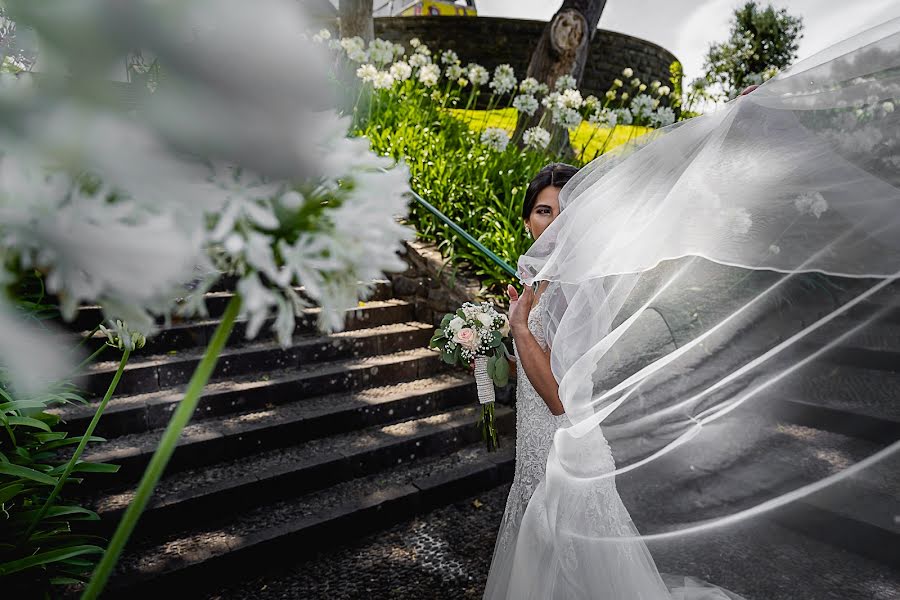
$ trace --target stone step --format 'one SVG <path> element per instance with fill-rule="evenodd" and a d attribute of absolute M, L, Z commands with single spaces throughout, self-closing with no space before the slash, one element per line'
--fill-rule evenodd
<path fill-rule="evenodd" d="M 699 435 L 683 446 L 644 467 L 641 478 L 616 479 L 620 491 L 636 502 L 650 494 L 668 499 L 651 518 L 663 522 L 697 522 L 749 507 L 841 471 L 879 451 L 883 447 L 864 440 L 815 429 L 772 420 L 760 406 L 736 410 L 730 416 L 706 425 Z M 900 510 L 900 470 L 881 464 L 853 477 L 852 481 L 794 502 L 788 508 L 767 515 L 792 526 L 805 535 L 841 545 L 852 552 L 862 552 L 866 540 L 876 540 L 880 543 L 866 550 L 864 555 L 891 565 L 896 564 L 896 548 L 900 547 L 900 525 L 893 520 Z M 842 488 L 848 491 L 839 497 L 832 494 Z M 782 520 L 781 513 L 795 515 Z"/>
<path fill-rule="evenodd" d="M 191 320 L 174 323 L 148 339 L 145 346 L 137 353 L 141 355 L 164 353 L 206 346 L 210 341 L 220 321 L 217 317 L 212 319 Z M 344 332 L 404 322 L 415 321 L 414 307 L 406 301 L 393 299 L 369 301 L 358 308 L 347 311 Z M 321 309 L 317 307 L 303 310 L 297 321 L 294 333 L 295 338 L 318 334 L 316 323 Z M 241 319 L 236 321 L 226 347 L 233 347 L 247 343 L 246 334 L 247 320 Z M 265 321 L 254 342 L 274 340 L 275 335 L 272 327 L 276 319 L 272 317 Z M 92 352 L 108 340 L 99 330 L 84 345 L 87 352 Z M 82 339 L 89 332 L 82 332 Z"/>
<path fill-rule="evenodd" d="M 120 562 L 104 598 L 158 598 L 161 594 L 174 593 L 179 597 L 191 597 L 209 588 L 211 580 L 220 583 L 246 578 L 261 569 L 292 561 L 407 519 L 412 516 L 493 487 L 512 478 L 514 454 L 511 448 L 488 454 L 476 443 L 445 456 L 400 463 L 385 471 L 370 474 L 311 493 L 284 494 L 284 500 L 264 505 L 256 503 L 235 514 L 228 510 L 218 512 L 218 522 L 191 528 L 189 532 L 171 535 L 157 541 L 137 540 Z M 506 420 L 512 413 L 498 407 L 498 415 Z"/>
<path fill-rule="evenodd" d="M 313 364 L 297 369 L 256 374 L 210 383 L 204 389 L 193 417 L 193 422 L 249 410 L 270 409 L 286 403 L 375 386 L 391 385 L 402 381 L 430 376 L 445 369 L 437 353 L 423 348 L 388 354 Z M 183 397 L 186 385 L 156 392 L 112 397 L 98 425 L 95 434 L 108 438 L 141 433 L 166 426 L 174 410 Z M 63 429 L 75 433 L 83 432 L 95 414 L 97 400 L 86 404 L 69 405 L 49 410 L 64 420 Z"/>
<path fill-rule="evenodd" d="M 288 447 L 292 445 L 338 433 L 350 432 L 368 425 L 387 423 L 473 402 L 475 397 L 470 377 L 449 374 L 443 377 L 429 378 L 424 374 L 418 379 L 397 385 L 365 389 L 353 394 L 337 394 L 285 403 L 264 409 L 231 414 L 191 423 L 184 430 L 167 468 L 169 473 L 206 466 L 258 452 Z M 164 428 L 141 433 L 121 436 L 87 449 L 84 455 L 85 460 L 120 465 L 119 472 L 91 478 L 88 485 L 98 488 L 129 484 L 141 476 L 158 444 Z"/>
<path fill-rule="evenodd" d="M 141 528 L 157 538 L 163 533 L 195 528 L 225 518 L 236 518 L 239 513 L 265 502 L 273 502 L 322 489 L 400 465 L 446 455 L 480 440 L 480 432 L 474 425 L 478 415 L 472 395 L 455 393 L 437 393 L 427 408 L 430 414 L 404 418 L 400 414 L 382 419 L 380 424 L 355 431 L 346 431 L 319 438 L 288 440 L 224 457 L 214 464 L 168 473 L 157 488 L 141 522 Z M 84 524 L 94 532 L 109 533 L 134 497 L 134 483 L 104 491 L 97 490 L 84 497 L 84 503 L 96 510 L 101 517 L 100 527 L 95 523 Z M 512 411 L 505 408 L 497 412 L 503 433 L 512 428 Z M 402 411 L 400 403 L 394 400 L 393 405 Z M 385 405 L 385 414 L 392 409 Z"/>
<path fill-rule="evenodd" d="M 234 294 L 234 280 L 224 278 L 225 284 L 214 286 L 212 290 L 205 295 L 209 317 L 214 318 L 221 316 L 226 306 Z M 73 321 L 62 323 L 67 329 L 74 331 L 90 331 L 99 323 L 103 322 L 103 314 L 98 305 L 86 305 L 81 307 Z M 392 289 L 390 281 L 386 279 L 379 279 L 372 282 L 374 286 L 372 294 L 365 302 L 389 300 L 392 296 Z M 301 297 L 309 299 L 302 286 L 294 288 Z"/>
<path fill-rule="evenodd" d="M 260 575 L 244 577 L 231 585 L 209 580 L 197 600 L 316 598 L 389 598 L 393 600 L 453 600 L 482 597 L 499 527 L 509 491 L 508 485 L 501 485 L 421 515 L 415 515 L 379 533 L 270 569 Z M 900 581 L 895 570 L 865 558 L 802 535 L 768 520 L 756 519 L 740 526 L 648 544 L 651 555 L 661 573 L 691 575 L 721 586 L 748 600 L 886 600 L 900 598 Z"/>
<path fill-rule="evenodd" d="M 835 364 L 845 365 L 867 369 L 876 369 L 900 373 L 900 324 L 885 320 L 880 320 L 869 324 L 828 351 L 822 357 Z M 849 330 L 849 326 L 856 322 L 849 318 L 836 320 L 834 326 L 823 326 L 820 330 L 810 333 L 807 340 L 801 341 L 800 348 L 807 350 L 820 348 L 834 339 L 835 332 L 842 333 Z"/>
<path fill-rule="evenodd" d="M 326 336 L 310 336 L 297 339 L 292 347 L 283 349 L 274 342 L 256 342 L 233 348 L 225 348 L 220 356 L 212 379 L 221 379 L 275 370 L 286 370 L 306 367 L 314 363 L 427 347 L 434 327 L 423 323 L 410 322 L 337 333 Z M 162 390 L 187 383 L 201 359 L 204 349 L 200 348 L 172 354 L 138 356 L 127 365 L 117 388 L 119 394 L 136 394 Z M 105 393 L 118 367 L 116 361 L 103 361 L 91 365 L 87 370 L 83 385 L 89 394 L 98 395 Z"/>

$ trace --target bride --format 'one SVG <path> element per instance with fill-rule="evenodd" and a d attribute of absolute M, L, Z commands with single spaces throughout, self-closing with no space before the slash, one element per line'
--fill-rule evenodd
<path fill-rule="evenodd" d="M 788 436 L 777 427 L 781 397 L 771 391 L 826 359 L 829 348 L 852 336 L 881 313 L 860 318 L 863 302 L 890 307 L 900 296 L 879 297 L 900 275 L 900 95 L 900 18 L 823 50 L 712 113 L 658 130 L 579 169 L 558 163 L 545 166 L 527 188 L 522 217 L 534 243 L 518 263 L 523 292 L 509 286 L 509 318 L 516 359 L 517 444 L 515 472 L 484 592 L 484 599 L 721 600 L 738 598 L 731 592 L 692 578 L 660 575 L 645 542 L 716 531 L 805 499 L 831 487 L 845 491 L 873 465 L 900 451 L 899 441 L 857 462 L 808 460 L 821 455 L 810 436 Z M 629 476 L 653 484 L 650 530 L 639 534 L 619 492 Z M 865 495 L 851 489 L 842 495 L 840 511 L 865 510 Z M 809 294 L 810 281 L 841 279 L 840 292 Z M 816 414 L 815 400 L 793 406 Z"/>
<path fill-rule="evenodd" d="M 613 545 L 605 557 L 592 556 L 593 586 L 575 590 L 552 570 L 554 556 L 549 532 L 540 525 L 546 522 L 543 489 L 546 464 L 556 430 L 568 424 L 551 368 L 549 347 L 545 336 L 540 305 L 549 284 L 542 281 L 536 292 L 527 286 L 520 297 L 513 286 L 507 287 L 510 298 L 509 319 L 516 359 L 516 454 L 514 478 L 497 539 L 484 599 L 555 598 L 593 598 L 615 600 L 650 600 L 676 598 L 730 599 L 738 596 L 687 579 L 670 593 L 646 548 L 640 541 Z M 527 234 L 537 240 L 560 212 L 559 191 L 578 171 L 571 165 L 555 163 L 543 168 L 528 186 L 523 206 L 523 218 Z M 603 523 L 606 534 L 620 537 L 635 536 L 637 532 L 611 478 L 596 485 L 597 503 L 589 507 Z M 524 518 L 537 525 L 528 538 L 518 535 Z M 612 455 L 608 446 L 602 459 L 610 472 L 615 468 Z"/>

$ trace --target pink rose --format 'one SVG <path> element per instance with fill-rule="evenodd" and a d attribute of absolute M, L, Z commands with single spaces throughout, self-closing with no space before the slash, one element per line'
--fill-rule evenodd
<path fill-rule="evenodd" d="M 454 336 L 453 341 L 454 341 L 462 345 L 468 349 L 474 349 L 476 345 L 476 333 L 473 328 L 465 327 L 459 330 Z"/>

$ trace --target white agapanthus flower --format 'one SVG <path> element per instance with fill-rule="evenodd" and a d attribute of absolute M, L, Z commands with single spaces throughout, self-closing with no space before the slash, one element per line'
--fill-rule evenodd
<path fill-rule="evenodd" d="M 622 71 L 622 75 L 626 78 L 631 78 L 633 75 L 633 69 L 631 68 L 626 68 Z"/>
<path fill-rule="evenodd" d="M 412 75 L 412 68 L 406 61 L 397 61 L 390 67 L 389 72 L 396 81 L 405 81 Z"/>
<path fill-rule="evenodd" d="M 503 95 L 515 89 L 517 82 L 513 68 L 508 64 L 501 64 L 495 68 L 493 78 L 489 84 L 489 86 L 495 93 Z"/>
<path fill-rule="evenodd" d="M 534 96 L 527 94 L 521 94 L 516 96 L 513 102 L 513 107 L 517 109 L 520 112 L 529 116 L 533 116 L 539 107 L 539 104 L 537 100 Z"/>
<path fill-rule="evenodd" d="M 469 81 L 476 87 L 480 87 L 489 81 L 489 72 L 482 66 L 471 62 L 467 67 L 468 77 Z"/>
<path fill-rule="evenodd" d="M 369 59 L 376 65 L 381 66 L 389 64 L 394 60 L 395 54 L 395 48 L 393 43 L 379 38 L 375 38 L 370 42 L 368 50 Z"/>
<path fill-rule="evenodd" d="M 565 109 L 571 109 L 576 110 L 582 107 L 583 101 L 580 91 L 573 89 L 565 89 L 560 95 L 557 101 L 559 107 Z"/>
<path fill-rule="evenodd" d="M 462 66 L 458 64 L 454 63 L 445 68 L 445 77 L 449 80 L 457 80 L 461 78 L 464 74 L 464 70 Z"/>
<path fill-rule="evenodd" d="M 429 57 L 430 58 L 432 53 L 429 47 L 425 44 L 421 44 L 415 48 L 415 53 L 418 54 Z"/>
<path fill-rule="evenodd" d="M 662 96 L 666 96 L 669 95 L 671 91 L 669 87 L 667 86 L 662 86 L 658 89 L 658 93 Z"/>
<path fill-rule="evenodd" d="M 567 90 L 574 89 L 576 86 L 576 81 L 574 77 L 568 74 L 566 74 L 561 76 L 556 80 L 555 85 L 555 90 L 561 92 Z"/>
<path fill-rule="evenodd" d="M 541 100 L 541 104 L 546 108 L 550 110 L 554 110 L 559 107 L 559 102 L 560 94 L 557 92 L 551 92 L 545 96 Z"/>
<path fill-rule="evenodd" d="M 586 111 L 592 112 L 598 110 L 600 107 L 600 101 L 595 95 L 590 95 L 584 99 L 583 106 Z"/>
<path fill-rule="evenodd" d="M 629 107 L 633 115 L 638 116 L 647 116 L 652 112 L 653 98 L 645 94 L 641 94 L 634 97 L 631 102 Z"/>
<path fill-rule="evenodd" d="M 637 87 L 641 85 L 641 82 L 639 78 L 635 78 L 630 81 L 632 87 Z"/>
<path fill-rule="evenodd" d="M 570 108 L 561 108 L 553 112 L 553 122 L 567 129 L 574 129 L 582 122 L 582 116 L 577 110 Z"/>
<path fill-rule="evenodd" d="M 394 60 L 400 59 L 402 57 L 406 54 L 406 50 L 404 46 L 400 44 L 394 44 L 393 47 Z"/>
<path fill-rule="evenodd" d="M 617 119 L 617 123 L 625 125 L 629 125 L 633 123 L 633 116 L 630 110 L 626 108 L 622 108 L 615 111 Z"/>
<path fill-rule="evenodd" d="M 623 86 L 623 82 L 619 79 L 617 78 L 613 80 L 613 86 L 614 88 L 618 88 Z"/>
<path fill-rule="evenodd" d="M 618 117 L 616 112 L 607 108 L 603 108 L 594 112 L 589 115 L 589 122 L 599 126 L 609 126 L 611 127 L 616 125 L 618 121 Z"/>
<path fill-rule="evenodd" d="M 389 89 L 394 86 L 395 81 L 392 75 L 386 71 L 378 71 L 372 80 L 374 89 Z"/>
<path fill-rule="evenodd" d="M 538 91 L 540 84 L 535 78 L 531 77 L 527 77 L 521 81 L 519 86 L 519 90 L 521 94 L 532 95 L 536 95 Z"/>
<path fill-rule="evenodd" d="M 357 77 L 361 79 L 364 82 L 372 82 L 377 74 L 378 70 L 374 65 L 370 64 L 364 64 L 357 69 L 356 72 Z"/>
<path fill-rule="evenodd" d="M 526 147 L 539 150 L 546 149 L 550 142 L 551 138 L 550 132 L 541 127 L 537 126 L 526 130 L 523 135 L 523 140 Z"/>
<path fill-rule="evenodd" d="M 630 96 L 629 95 L 627 92 L 623 92 L 620 97 L 623 102 L 628 100 Z"/>
<path fill-rule="evenodd" d="M 323 41 L 327 41 L 331 39 L 331 32 L 327 29 L 321 29 L 318 33 L 313 36 L 313 40 L 318 43 L 322 43 Z"/>
<path fill-rule="evenodd" d="M 611 90 L 610 90 L 605 93 L 605 97 L 609 100 L 613 100 L 615 99 L 617 95 L 615 91 Z"/>
<path fill-rule="evenodd" d="M 656 80 L 655 80 L 650 83 L 651 90 L 655 91 L 656 90 L 660 87 L 661 83 L 660 81 Z"/>
<path fill-rule="evenodd" d="M 415 68 L 421 68 L 431 63 L 431 59 L 430 56 L 418 53 L 414 53 L 408 60 L 409 65 Z"/>
<path fill-rule="evenodd" d="M 456 52 L 450 49 L 444 51 L 441 55 L 441 62 L 446 65 L 458 65 L 460 61 Z"/>
<path fill-rule="evenodd" d="M 405 213 L 408 173 L 402 168 L 381 172 L 390 162 L 371 153 L 367 139 L 347 139 L 350 122 L 320 108 L 327 98 L 324 47 L 300 36 L 306 27 L 293 1 L 261 0 L 250 5 L 239 0 L 218 0 L 218 11 L 203 10 L 207 2 L 188 0 L 163 7 L 153 0 L 137 0 L 119 4 L 112 15 L 92 2 L 80 7 L 75 21 L 59 0 L 38 7 L 27 0 L 7 0 L 16 7 L 17 18 L 63 56 L 91 55 L 79 68 L 85 80 L 103 81 L 112 65 L 137 46 L 166 59 L 167 80 L 148 101 L 147 110 L 124 116 L 96 99 L 81 80 L 63 80 L 39 91 L 22 88 L 3 95 L 8 119 L 0 123 L 0 280 L 9 280 L 8 268 L 41 269 L 48 290 L 58 295 L 65 318 L 71 318 L 81 303 L 100 304 L 106 321 L 128 323 L 129 339 L 152 332 L 156 316 L 202 310 L 203 294 L 219 275 L 212 265 L 226 265 L 238 278 L 251 333 L 275 311 L 278 341 L 290 344 L 295 314 L 303 304 L 291 287 L 301 284 L 321 307 L 323 328 L 340 328 L 345 310 L 356 307 L 360 284 L 403 266 L 396 254 L 400 240 L 410 235 L 394 218 Z M 14 353 L 28 352 L 28 360 L 55 374 L 53 353 L 41 350 L 44 338 L 17 320 L 0 298 L 0 360 L 26 389 L 34 374 L 14 359 Z M 252 53 L 233 43 L 249 29 L 260 34 Z M 295 221 L 299 209 L 318 215 L 301 229 Z M 341 40 L 344 51 L 360 51 L 359 41 Z M 201 277 L 192 294 L 185 286 Z"/>
<path fill-rule="evenodd" d="M 656 127 L 665 127 L 675 122 L 675 112 L 669 107 L 662 107 L 650 115 L 651 123 Z"/>
<path fill-rule="evenodd" d="M 437 84 L 440 79 L 441 72 L 439 67 L 435 64 L 426 64 L 420 69 L 418 75 L 418 80 L 427 87 L 431 87 Z"/>
<path fill-rule="evenodd" d="M 885 101 L 882 105 L 882 110 L 886 113 L 891 113 L 894 111 L 895 107 L 893 103 L 889 101 Z"/>
<path fill-rule="evenodd" d="M 413 37 L 415 38 L 410 39 L 409 43 L 412 48 L 417 48 L 421 45 L 421 41 L 417 37 Z"/>
<path fill-rule="evenodd" d="M 498 152 L 503 152 L 506 148 L 509 142 L 509 136 L 505 129 L 493 127 L 489 127 L 483 131 L 480 139 L 481 143 Z"/>
<path fill-rule="evenodd" d="M 666 127 L 675 122 L 675 111 L 667 106 L 664 106 L 655 112 L 650 114 L 650 121 L 654 127 Z"/>

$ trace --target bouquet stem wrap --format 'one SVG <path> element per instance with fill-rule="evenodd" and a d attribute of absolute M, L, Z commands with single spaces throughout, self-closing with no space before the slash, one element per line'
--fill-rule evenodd
<path fill-rule="evenodd" d="M 475 360 L 474 374 L 476 382 L 479 402 L 483 405 L 495 402 L 495 394 L 494 383 L 487 371 L 487 367 L 488 357 L 484 356 L 477 356 Z"/>

